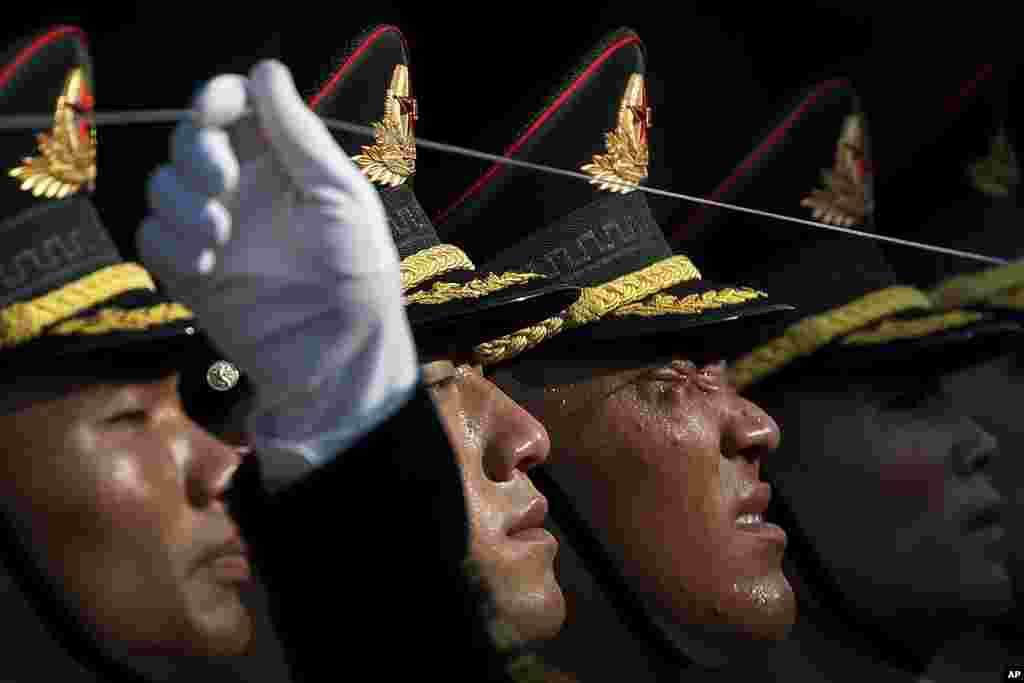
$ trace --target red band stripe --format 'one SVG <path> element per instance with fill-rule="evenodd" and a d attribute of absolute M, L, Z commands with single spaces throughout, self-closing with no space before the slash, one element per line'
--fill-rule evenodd
<path fill-rule="evenodd" d="M 308 101 L 310 108 L 315 109 L 319 102 L 336 88 L 346 72 L 352 65 L 375 41 L 388 32 L 402 33 L 398 27 L 391 25 L 384 25 L 373 31 L 362 43 L 342 64 L 332 76 L 324 87 Z"/>
<path fill-rule="evenodd" d="M 782 140 L 785 135 L 810 109 L 818 100 L 836 89 L 851 86 L 846 79 L 833 79 L 819 84 L 784 121 L 769 134 L 740 164 L 727 179 L 718 185 L 709 197 L 712 201 L 720 201 L 743 176 L 750 172 L 763 156 Z M 682 238 L 689 227 L 703 218 L 708 208 L 708 205 L 701 205 L 693 213 L 686 223 L 672 231 L 670 241 Z"/>
<path fill-rule="evenodd" d="M 14 60 L 0 71 L 0 88 L 5 87 L 20 67 L 33 58 L 35 54 L 47 45 L 66 36 L 73 35 L 85 45 L 87 45 L 87 36 L 82 29 L 72 26 L 59 26 L 44 34 L 39 37 L 17 55 Z"/>
<path fill-rule="evenodd" d="M 605 61 L 616 51 L 631 44 L 640 43 L 640 38 L 633 34 L 612 44 L 599 55 L 559 96 L 551 105 L 540 114 L 523 135 L 504 150 L 504 156 L 512 157 L 547 120 L 594 72 Z M 471 197 L 481 191 L 484 185 L 496 177 L 507 167 L 503 164 L 495 163 L 460 196 L 448 207 L 434 216 L 434 224 L 441 224 L 448 216 L 452 212 Z"/>

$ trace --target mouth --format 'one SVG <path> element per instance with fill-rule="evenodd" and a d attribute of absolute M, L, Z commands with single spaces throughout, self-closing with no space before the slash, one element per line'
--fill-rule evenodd
<path fill-rule="evenodd" d="M 542 495 L 533 499 L 521 512 L 514 516 L 511 524 L 506 531 L 506 535 L 511 539 L 524 542 L 555 542 L 554 538 L 543 526 L 548 514 L 548 501 Z"/>
<path fill-rule="evenodd" d="M 777 525 L 765 521 L 765 514 L 771 499 L 771 485 L 761 481 L 749 494 L 741 499 L 736 507 L 736 514 L 735 523 L 737 530 L 744 532 L 758 535 L 770 540 L 784 544 L 787 540 L 784 530 Z"/>
<path fill-rule="evenodd" d="M 227 542 L 215 547 L 203 555 L 198 566 L 209 570 L 219 582 L 236 584 L 248 582 L 252 577 L 247 548 L 240 538 L 235 537 Z"/>
<path fill-rule="evenodd" d="M 999 504 L 993 504 L 984 507 L 974 512 L 968 516 L 964 524 L 964 534 L 969 535 L 981 532 L 987 532 L 994 533 L 994 530 L 1003 530 L 1003 522 L 1004 506 Z"/>

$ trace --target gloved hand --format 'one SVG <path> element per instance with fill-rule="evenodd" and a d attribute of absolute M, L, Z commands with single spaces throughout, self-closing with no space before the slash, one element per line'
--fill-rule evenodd
<path fill-rule="evenodd" d="M 317 465 L 377 426 L 405 402 L 417 379 L 417 360 L 401 292 L 398 255 L 378 193 L 342 151 L 318 117 L 302 102 L 288 70 L 276 61 L 258 63 L 247 78 L 229 74 L 212 79 L 194 99 L 195 122 L 182 122 L 172 135 L 171 163 L 160 167 L 148 183 L 151 214 L 138 233 L 138 248 L 147 267 L 161 280 L 171 296 L 192 308 L 208 337 L 250 378 L 256 398 L 246 425 L 255 450 L 282 466 L 295 452 Z"/>

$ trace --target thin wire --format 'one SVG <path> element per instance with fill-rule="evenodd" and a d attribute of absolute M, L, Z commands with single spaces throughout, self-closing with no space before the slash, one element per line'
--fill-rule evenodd
<path fill-rule="evenodd" d="M 858 230 L 712 200 L 646 186 L 636 186 L 628 183 L 601 179 L 606 184 L 620 186 L 654 195 L 727 209 L 866 238 L 997 265 L 1006 265 L 1010 260 Z M 580 172 L 544 165 L 416 137 L 416 147 L 498 163 L 591 182 L 592 177 Z M 148 110 L 97 113 L 93 115 L 95 125 L 102 126 L 163 123 L 170 123 L 194 117 L 193 111 L 185 109 L 156 109 Z M 0 130 L 52 127 L 53 115 L 14 115 L 0 117 Z M 328 128 L 373 138 L 375 134 L 375 128 L 324 117 L 323 121 Z"/>

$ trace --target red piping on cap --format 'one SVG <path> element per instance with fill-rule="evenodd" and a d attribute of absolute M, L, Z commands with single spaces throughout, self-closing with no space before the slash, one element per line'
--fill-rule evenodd
<path fill-rule="evenodd" d="M 774 145 L 786 130 L 793 125 L 796 121 L 813 102 L 825 94 L 827 90 L 847 82 L 842 79 L 835 79 L 823 83 L 802 103 L 798 110 L 789 117 L 757 148 L 741 164 L 732 175 L 717 187 L 709 198 L 718 202 L 744 174 Z M 990 77 L 994 69 L 993 64 L 983 64 L 972 78 L 963 84 L 956 94 L 946 99 L 945 108 L 948 114 L 954 115 L 962 108 L 964 103 L 974 94 L 983 81 Z M 682 226 L 673 230 L 670 241 L 681 239 L 687 228 L 701 220 L 707 209 L 707 205 L 701 205 Z"/>
<path fill-rule="evenodd" d="M 991 75 L 994 69 L 992 64 L 988 63 L 982 65 L 978 70 L 974 76 L 963 84 L 957 94 L 949 97 L 944 104 L 948 115 L 956 115 L 963 107 L 965 102 L 973 95 L 983 81 L 987 80 Z"/>
<path fill-rule="evenodd" d="M 80 28 L 72 26 L 59 26 L 40 36 L 18 54 L 12 62 L 0 71 L 0 88 L 6 86 L 8 81 L 13 77 L 18 68 L 31 59 L 37 52 L 50 43 L 71 34 L 76 36 L 86 46 L 88 42 L 87 37 L 84 31 Z"/>
<path fill-rule="evenodd" d="M 727 179 L 718 185 L 709 197 L 711 200 L 718 201 L 731 190 L 732 186 L 743 176 L 748 173 L 773 146 L 779 143 L 789 129 L 823 96 L 840 87 L 849 87 L 849 82 L 844 79 L 832 79 L 819 84 L 784 121 L 769 134 L 740 164 Z M 693 213 L 687 222 L 672 231 L 670 241 L 679 239 L 691 225 L 702 219 L 709 205 L 701 205 Z"/>
<path fill-rule="evenodd" d="M 505 150 L 504 156 L 509 157 L 513 156 L 546 121 L 582 84 L 605 61 L 616 51 L 628 45 L 641 42 L 639 36 L 633 35 L 622 39 L 611 45 L 605 50 L 593 61 L 548 108 L 544 110 L 523 135 Z M 469 188 L 449 206 L 434 216 L 433 222 L 438 225 L 444 221 L 448 215 L 472 196 L 480 191 L 486 183 L 493 179 L 505 169 L 505 164 L 495 163 Z"/>
<path fill-rule="evenodd" d="M 398 27 L 391 25 L 386 25 L 380 27 L 372 32 L 363 42 L 343 63 L 332 76 L 324 87 L 308 101 L 311 109 L 315 109 L 320 100 L 329 95 L 337 86 L 344 74 L 357 59 L 380 37 L 386 33 L 393 31 L 402 34 Z"/>

